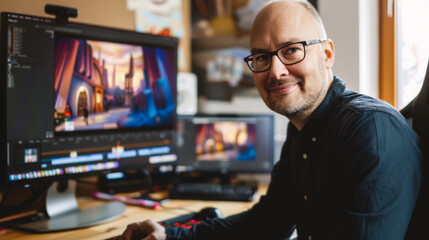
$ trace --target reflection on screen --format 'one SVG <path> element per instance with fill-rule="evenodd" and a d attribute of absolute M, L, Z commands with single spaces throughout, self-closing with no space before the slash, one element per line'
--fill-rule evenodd
<path fill-rule="evenodd" d="M 196 160 L 201 161 L 248 161 L 255 160 L 257 154 L 255 146 L 255 125 L 244 122 L 217 122 L 213 123 L 197 124 L 196 129 L 195 144 Z"/>

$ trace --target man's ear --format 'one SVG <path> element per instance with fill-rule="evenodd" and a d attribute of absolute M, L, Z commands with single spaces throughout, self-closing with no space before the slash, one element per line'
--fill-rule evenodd
<path fill-rule="evenodd" d="M 331 39 L 327 39 L 327 40 L 323 42 L 325 57 L 325 65 L 328 70 L 332 70 L 331 69 L 334 63 L 335 59 L 335 54 L 333 41 Z"/>

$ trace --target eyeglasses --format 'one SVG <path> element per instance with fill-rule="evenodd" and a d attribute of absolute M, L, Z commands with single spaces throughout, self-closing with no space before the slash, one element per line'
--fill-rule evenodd
<path fill-rule="evenodd" d="M 288 44 L 272 52 L 262 52 L 253 54 L 246 57 L 244 59 L 251 71 L 257 73 L 266 71 L 271 68 L 272 60 L 272 56 L 277 56 L 281 62 L 285 65 L 292 65 L 302 61 L 306 55 L 305 46 L 313 44 L 320 43 L 327 39 L 315 39 L 317 40 L 303 41 Z"/>

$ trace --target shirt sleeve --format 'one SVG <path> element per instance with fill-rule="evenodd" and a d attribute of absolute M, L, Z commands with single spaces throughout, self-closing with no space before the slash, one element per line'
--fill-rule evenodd
<path fill-rule="evenodd" d="M 345 183 L 343 195 L 332 201 L 339 206 L 338 211 L 332 211 L 328 217 L 333 226 L 327 229 L 327 239 L 370 239 L 374 240 L 389 239 L 403 239 L 405 235 L 418 195 L 422 178 L 422 156 L 417 141 L 417 135 L 400 119 L 384 112 L 373 112 L 362 115 L 359 121 L 353 121 L 343 129 L 341 139 L 345 140 L 342 146 L 338 151 L 338 156 L 340 164 L 340 169 L 344 169 Z"/>
<path fill-rule="evenodd" d="M 211 219 L 203 221 L 195 227 L 191 229 L 167 229 L 168 239 L 174 240 L 195 239 L 204 239 L 206 240 L 217 239 L 282 239 L 290 236 L 295 228 L 294 221 L 295 214 L 293 204 L 294 200 L 287 195 L 293 190 L 284 184 L 284 179 L 287 175 L 285 172 L 284 161 L 279 161 L 274 168 L 271 177 L 271 181 L 266 195 L 261 197 L 260 201 L 249 210 L 245 212 L 222 219 Z"/>

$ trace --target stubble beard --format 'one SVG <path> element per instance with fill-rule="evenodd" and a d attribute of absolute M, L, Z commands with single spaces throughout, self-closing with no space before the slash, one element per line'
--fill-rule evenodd
<path fill-rule="evenodd" d="M 302 78 L 298 78 L 294 81 L 296 81 L 300 92 L 295 94 L 292 98 L 287 96 L 288 94 L 281 95 L 275 96 L 271 95 L 269 91 L 267 97 L 267 104 L 270 109 L 276 112 L 289 118 L 294 117 L 301 115 L 310 115 L 315 108 L 315 104 L 320 104 L 324 97 L 322 95 L 326 94 L 327 89 L 326 82 L 328 81 L 326 72 L 323 71 L 323 66 L 320 67 L 318 76 L 320 83 L 319 89 L 312 91 L 304 87 L 304 81 Z M 279 82 L 275 84 L 282 84 Z"/>
<path fill-rule="evenodd" d="M 302 82 L 298 82 L 298 86 L 300 93 L 296 96 L 291 99 L 286 100 L 287 94 L 282 95 L 278 96 L 272 96 L 270 93 L 268 96 L 268 105 L 270 109 L 289 118 L 297 115 L 303 112 L 311 107 L 315 101 L 315 97 L 308 93 L 304 88 Z"/>

